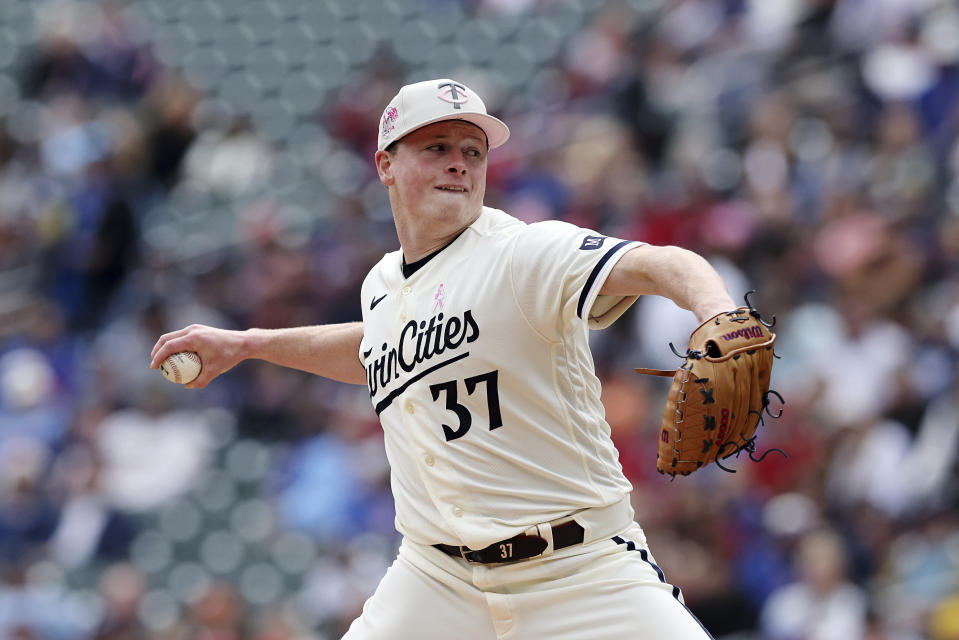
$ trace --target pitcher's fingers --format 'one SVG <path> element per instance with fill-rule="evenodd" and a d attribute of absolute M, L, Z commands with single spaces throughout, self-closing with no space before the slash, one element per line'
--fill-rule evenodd
<path fill-rule="evenodd" d="M 155 353 L 151 362 L 151 368 L 157 368 L 168 356 L 181 351 L 195 351 L 192 340 L 186 336 L 181 336 L 176 338 L 170 339 L 164 342 Z"/>
<path fill-rule="evenodd" d="M 167 341 L 161 337 L 154 346 L 151 352 L 150 359 L 151 357 L 151 368 L 157 368 L 159 362 L 156 357 L 158 353 L 165 343 Z"/>
<path fill-rule="evenodd" d="M 187 329 L 185 328 L 177 331 L 167 333 L 160 336 L 151 351 L 151 362 L 159 362 L 156 358 L 157 353 L 164 345 L 168 341 L 181 336 L 186 333 Z"/>

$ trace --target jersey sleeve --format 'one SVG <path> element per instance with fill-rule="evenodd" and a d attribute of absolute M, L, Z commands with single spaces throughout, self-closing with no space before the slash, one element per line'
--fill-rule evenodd
<path fill-rule="evenodd" d="M 516 301 L 530 325 L 548 339 L 553 340 L 583 323 L 594 329 L 604 328 L 612 324 L 639 296 L 600 296 L 599 292 L 614 265 L 626 252 L 643 243 L 603 236 L 593 231 L 558 221 L 548 221 L 528 225 L 516 240 L 511 256 L 511 275 Z"/>

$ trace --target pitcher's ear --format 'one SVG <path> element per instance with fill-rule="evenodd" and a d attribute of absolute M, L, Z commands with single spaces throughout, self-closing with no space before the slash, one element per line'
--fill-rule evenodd
<path fill-rule="evenodd" d="M 392 186 L 395 181 L 393 174 L 393 169 L 392 165 L 393 155 L 385 150 L 378 150 L 374 157 L 378 175 L 380 182 L 386 186 Z"/>

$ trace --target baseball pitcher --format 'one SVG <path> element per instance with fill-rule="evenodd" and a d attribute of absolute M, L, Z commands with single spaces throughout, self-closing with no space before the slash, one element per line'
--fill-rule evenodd
<path fill-rule="evenodd" d="M 360 290 L 363 323 L 234 332 L 196 325 L 162 336 L 152 352 L 152 367 L 178 351 L 198 351 L 204 367 L 190 386 L 198 389 L 245 358 L 257 358 L 368 387 L 371 403 L 383 426 L 396 508 L 396 527 L 403 537 L 398 556 L 345 637 L 349 640 L 492 640 L 549 638 L 571 640 L 701 640 L 711 637 L 683 603 L 682 594 L 657 565 L 629 503 L 630 484 L 624 476 L 609 433 L 588 343 L 588 330 L 608 327 L 642 294 L 663 295 L 704 321 L 736 309 L 721 279 L 705 260 L 686 250 L 612 238 L 558 221 L 527 224 L 484 204 L 488 153 L 508 141 L 508 126 L 488 114 L 481 97 L 459 81 L 439 79 L 404 86 L 385 109 L 379 124 L 375 167 L 388 192 L 401 249 L 384 256 L 369 272 Z"/>

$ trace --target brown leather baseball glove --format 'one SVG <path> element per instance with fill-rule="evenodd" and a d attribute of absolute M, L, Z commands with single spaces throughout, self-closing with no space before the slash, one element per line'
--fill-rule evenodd
<path fill-rule="evenodd" d="M 775 336 L 769 329 L 776 323 L 765 324 L 757 310 L 750 306 L 747 293 L 747 306 L 716 315 L 699 326 L 692 334 L 685 354 L 676 353 L 685 360 L 676 371 L 636 368 L 638 373 L 673 377 L 659 433 L 657 468 L 660 473 L 687 475 L 715 461 L 725 471 L 733 471 L 718 461 L 746 451 L 755 462 L 766 456 L 754 457 L 756 432 L 765 412 L 772 417 L 779 417 L 768 412 L 770 393 L 782 401 L 782 396 L 769 389 Z"/>

